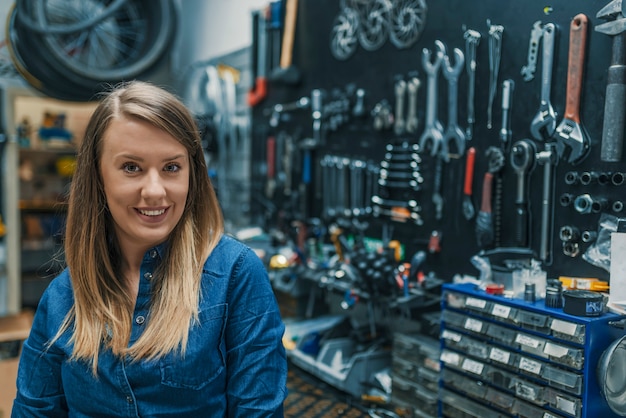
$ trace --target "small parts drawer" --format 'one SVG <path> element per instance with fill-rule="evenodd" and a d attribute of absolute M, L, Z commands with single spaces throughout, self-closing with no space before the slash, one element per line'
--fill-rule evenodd
<path fill-rule="evenodd" d="M 473 286 L 465 284 L 445 284 L 443 288 L 440 339 L 441 347 L 440 410 L 444 417 L 463 417 L 570 418 L 615 417 L 602 396 L 597 380 L 595 366 L 603 353 L 619 333 L 610 323 L 623 317 L 608 312 L 594 318 L 574 316 L 557 308 L 546 307 L 542 301 L 532 302 L 489 295 Z"/>

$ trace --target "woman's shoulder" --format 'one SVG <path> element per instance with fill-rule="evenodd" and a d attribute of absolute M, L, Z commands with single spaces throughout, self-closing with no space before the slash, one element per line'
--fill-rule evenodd
<path fill-rule="evenodd" d="M 51 281 L 46 289 L 46 293 L 50 293 L 54 295 L 54 297 L 67 297 L 68 295 L 73 297 L 72 287 L 70 277 L 69 270 L 70 269 L 66 268 L 62 271 L 53 279 Z"/>
<path fill-rule="evenodd" d="M 68 269 L 65 269 L 54 278 L 49 284 L 43 293 L 38 305 L 38 310 L 55 323 L 64 318 L 73 305 L 74 297 Z"/>
<path fill-rule="evenodd" d="M 255 263 L 260 261 L 251 248 L 244 243 L 231 236 L 224 234 L 205 262 L 205 269 L 207 270 L 224 269 L 229 270 L 235 265 L 241 263 Z"/>

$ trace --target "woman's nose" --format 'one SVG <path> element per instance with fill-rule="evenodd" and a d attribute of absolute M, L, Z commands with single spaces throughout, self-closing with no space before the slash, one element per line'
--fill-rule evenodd
<path fill-rule="evenodd" d="M 165 189 L 164 184 L 159 172 L 153 171 L 149 171 L 144 178 L 144 182 L 141 193 L 143 198 L 148 199 L 162 198 L 165 194 Z"/>

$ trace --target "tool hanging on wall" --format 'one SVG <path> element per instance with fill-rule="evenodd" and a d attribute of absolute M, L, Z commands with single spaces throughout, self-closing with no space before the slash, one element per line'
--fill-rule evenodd
<path fill-rule="evenodd" d="M 530 216 L 528 196 L 528 180 L 531 172 L 534 168 L 535 162 L 536 149 L 534 143 L 526 139 L 515 141 L 511 149 L 510 158 L 510 163 L 517 177 L 517 181 L 515 203 L 515 235 L 516 246 L 523 247 L 528 247 L 530 242 L 530 227 L 531 223 Z"/>
<path fill-rule="evenodd" d="M 489 93 L 487 115 L 487 128 L 491 130 L 492 126 L 493 105 L 497 91 L 499 70 L 500 66 L 501 56 L 502 38 L 504 26 L 491 24 L 490 20 L 488 20 L 487 24 L 489 28 L 489 68 L 490 72 L 489 83 Z"/>
<path fill-rule="evenodd" d="M 263 16 L 261 11 L 254 11 L 252 14 L 252 47 L 251 45 L 252 61 L 251 65 L 252 71 L 252 77 L 254 84 L 248 92 L 247 101 L 250 106 L 255 106 L 263 100 L 267 94 L 267 81 L 266 77 L 267 57 L 267 42 L 265 17 Z"/>
<path fill-rule="evenodd" d="M 611 63 L 608 69 L 604 111 L 601 151 L 601 160 L 607 162 L 619 162 L 622 158 L 624 134 L 626 122 L 626 20 L 626 3 L 621 0 L 613 0 L 598 12 L 596 18 L 609 19 L 609 21 L 595 26 L 595 31 L 612 36 L 612 48 Z"/>
<path fill-rule="evenodd" d="M 474 147 L 470 147 L 467 151 L 466 158 L 465 175 L 464 179 L 463 200 L 462 206 L 463 214 L 466 220 L 471 220 L 475 215 L 475 210 L 472 198 L 473 174 L 474 174 L 475 158 L 476 150 Z"/>
<path fill-rule="evenodd" d="M 556 32 L 556 25 L 549 23 L 542 28 L 542 64 L 541 87 L 541 94 L 539 110 L 531 122 L 530 131 L 532 136 L 537 140 L 541 141 L 552 137 L 556 129 L 556 115 L 552 105 L 550 97 L 554 57 L 554 51 Z"/>
<path fill-rule="evenodd" d="M 467 125 L 465 134 L 468 141 L 472 139 L 473 135 L 473 129 L 475 121 L 475 80 L 477 67 L 476 56 L 476 51 L 480 42 L 481 36 L 480 32 L 469 29 L 464 32 L 466 55 L 466 69 L 469 79 L 468 83 L 467 106 Z"/>
<path fill-rule="evenodd" d="M 536 65 L 539 46 L 543 33 L 542 21 L 536 21 L 533 25 L 529 42 L 527 61 L 527 64 L 523 66 L 520 72 L 523 77 L 524 81 L 531 81 L 534 77 L 536 69 Z"/>
<path fill-rule="evenodd" d="M 580 115 L 580 109 L 585 60 L 588 23 L 588 17 L 583 14 L 578 14 L 572 20 L 570 26 L 570 35 L 567 78 L 566 105 L 564 117 L 556 129 L 557 149 L 561 158 L 566 158 L 570 164 L 577 164 L 586 158 L 590 149 L 590 140 L 581 122 Z"/>
<path fill-rule="evenodd" d="M 286 0 L 284 28 L 282 42 L 280 57 L 280 67 L 274 68 L 270 77 L 271 81 L 283 83 L 289 85 L 295 85 L 300 81 L 301 75 L 299 70 L 293 63 L 294 40 L 295 40 L 298 6 L 298 0 Z"/>

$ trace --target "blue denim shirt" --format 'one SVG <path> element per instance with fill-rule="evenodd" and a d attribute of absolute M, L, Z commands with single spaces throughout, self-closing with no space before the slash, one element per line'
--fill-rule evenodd
<path fill-rule="evenodd" d="M 94 377 L 87 362 L 69 361 L 72 349 L 68 343 L 71 334 L 67 332 L 46 351 L 45 345 L 55 334 L 73 303 L 73 293 L 67 269 L 54 279 L 41 298 L 30 334 L 23 346 L 17 380 L 17 395 L 12 412 L 13 417 L 282 417 L 286 392 L 287 362 L 282 340 L 284 327 L 272 289 L 262 262 L 248 247 L 225 235 L 207 260 L 203 271 L 199 321 L 190 331 L 187 352 L 183 360 L 174 353 L 153 361 L 131 361 L 113 356 L 109 350 L 102 352 L 99 358 L 98 376 Z M 162 246 L 147 252 L 143 259 L 130 343 L 136 342 L 149 321 L 151 274 L 161 260 Z"/>

